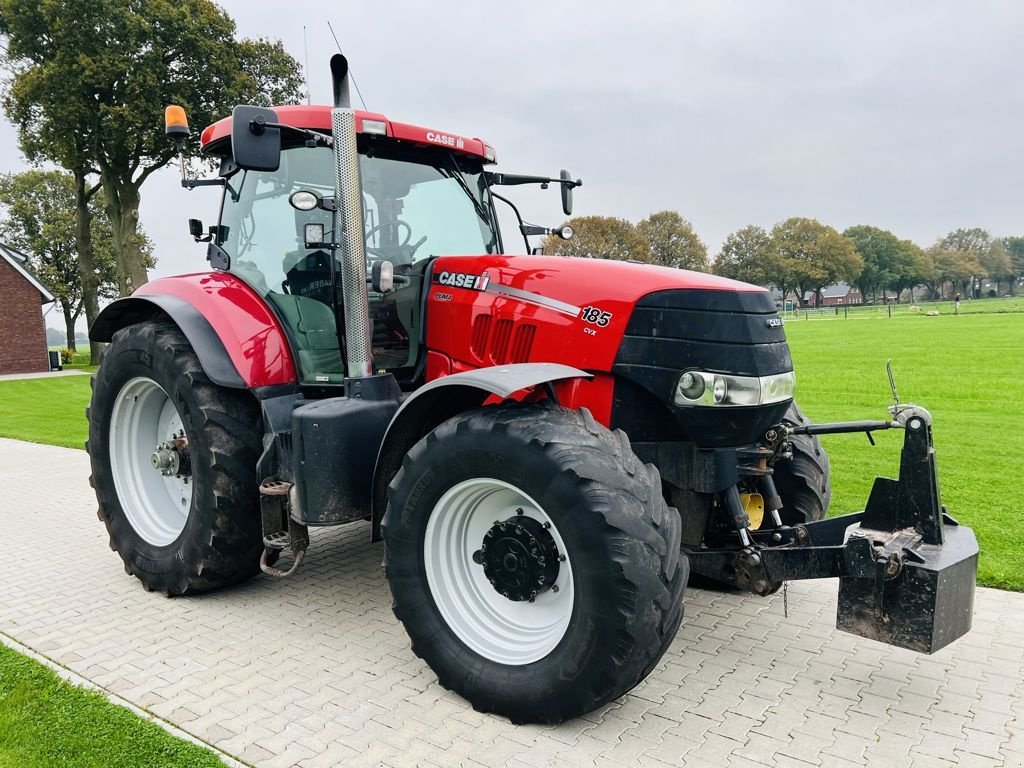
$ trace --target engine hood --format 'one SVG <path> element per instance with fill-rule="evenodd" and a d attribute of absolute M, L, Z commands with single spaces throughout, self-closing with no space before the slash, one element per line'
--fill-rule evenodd
<path fill-rule="evenodd" d="M 707 274 L 630 262 L 550 256 L 483 256 L 440 257 L 432 263 L 427 300 L 427 341 L 430 348 L 473 366 L 533 361 L 558 362 L 594 371 L 611 371 L 633 310 L 642 297 L 659 292 L 684 289 L 745 295 L 741 301 L 753 300 L 760 304 L 769 301 L 765 288 Z"/>

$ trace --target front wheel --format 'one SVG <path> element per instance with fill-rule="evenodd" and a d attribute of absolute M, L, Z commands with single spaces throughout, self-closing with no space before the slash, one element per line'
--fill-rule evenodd
<path fill-rule="evenodd" d="M 476 709 L 505 715 L 515 722 L 560 722 L 593 709 L 633 688 L 655 667 L 673 638 L 682 618 L 682 594 L 688 578 L 688 562 L 680 552 L 680 517 L 664 503 L 658 471 L 638 461 L 623 433 L 611 433 L 585 412 L 544 405 L 501 405 L 464 413 L 440 425 L 410 451 L 392 484 L 383 527 L 387 572 L 395 612 L 412 639 L 413 650 L 436 671 L 441 684 L 468 699 Z"/>

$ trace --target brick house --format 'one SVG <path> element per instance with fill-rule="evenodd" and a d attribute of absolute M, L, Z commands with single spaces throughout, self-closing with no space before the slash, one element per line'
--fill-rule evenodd
<path fill-rule="evenodd" d="M 823 288 L 821 292 L 822 306 L 860 305 L 864 303 L 859 289 L 855 286 L 851 286 L 843 282 Z M 804 297 L 804 306 L 814 306 L 816 298 L 814 292 L 808 291 Z"/>
<path fill-rule="evenodd" d="M 27 268 L 27 258 L 17 250 L 0 244 L 0 374 L 35 372 L 44 372 L 49 370 L 45 328 L 41 305 L 53 302 L 55 297 Z"/>

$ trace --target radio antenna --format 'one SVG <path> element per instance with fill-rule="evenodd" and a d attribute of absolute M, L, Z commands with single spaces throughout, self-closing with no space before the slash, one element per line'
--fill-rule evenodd
<path fill-rule="evenodd" d="M 307 27 L 303 24 L 304 50 L 305 62 L 304 71 L 307 94 L 307 105 L 311 105 L 311 93 L 309 81 L 309 63 L 308 48 Z"/>
<path fill-rule="evenodd" d="M 365 111 L 369 111 L 367 107 L 353 73 L 351 66 L 349 66 L 348 73 L 356 92 Z M 343 54 L 340 44 L 330 21 L 328 21 L 327 24 L 338 49 L 339 53 Z"/>

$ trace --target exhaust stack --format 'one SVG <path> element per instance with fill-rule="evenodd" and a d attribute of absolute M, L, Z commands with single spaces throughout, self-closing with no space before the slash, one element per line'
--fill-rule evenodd
<path fill-rule="evenodd" d="M 335 172 L 336 200 L 340 225 L 342 299 L 344 304 L 346 369 L 348 378 L 365 378 L 373 374 L 371 350 L 372 327 L 369 315 L 361 185 L 355 113 L 351 106 L 347 60 L 341 53 L 331 57 L 334 103 L 332 114 L 332 129 Z"/>

